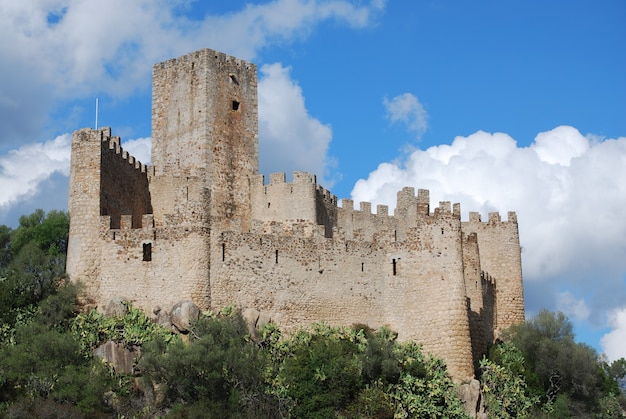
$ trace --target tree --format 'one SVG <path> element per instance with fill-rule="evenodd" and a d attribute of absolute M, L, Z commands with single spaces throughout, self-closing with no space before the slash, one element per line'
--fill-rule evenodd
<path fill-rule="evenodd" d="M 0 357 L 2 364 L 0 371 L 0 401 L 8 404 L 7 416 L 13 417 L 42 415 L 49 410 L 58 410 L 81 416 L 87 414 L 93 417 L 113 413 L 105 401 L 105 392 L 118 389 L 119 380 L 115 380 L 107 366 L 91 357 L 85 357 L 81 351 L 79 343 L 68 331 L 69 319 L 75 315 L 76 295 L 74 287 L 66 286 L 56 293 L 42 301 L 29 321 L 18 324 L 15 328 L 12 341 L 0 347 Z"/>
<path fill-rule="evenodd" d="M 554 313 L 544 309 L 527 322 L 512 327 L 503 334 L 503 340 L 512 344 L 520 350 L 526 362 L 525 380 L 529 387 L 530 393 L 540 397 L 545 411 L 554 415 L 557 410 L 563 410 L 563 414 L 579 417 L 587 417 L 600 411 L 600 400 L 611 394 L 610 383 L 611 379 L 601 365 L 596 351 L 588 345 L 575 342 L 572 324 L 563 313 Z"/>
<path fill-rule="evenodd" d="M 208 417 L 223 418 L 234 417 L 274 417 L 277 407 L 276 398 L 265 393 L 263 374 L 268 367 L 267 358 L 250 338 L 246 324 L 239 313 L 228 313 L 217 316 L 204 316 L 193 325 L 192 339 L 188 345 L 177 339 L 169 344 L 160 338 L 144 346 L 144 354 L 140 362 L 140 367 L 149 385 L 159 389 L 162 400 L 161 409 L 170 410 L 173 417 Z"/>
<path fill-rule="evenodd" d="M 529 395 L 526 383 L 524 379 L 525 369 L 525 360 L 523 354 L 514 345 L 503 343 L 491 348 L 490 359 L 484 358 L 480 361 L 481 381 L 481 390 L 483 394 L 488 415 L 494 418 L 525 418 L 530 414 L 531 410 L 539 401 L 539 397 Z"/>
<path fill-rule="evenodd" d="M 0 344 L 11 337 L 16 325 L 29 319 L 35 311 L 38 303 L 53 293 L 63 281 L 65 269 L 66 247 L 69 228 L 69 218 L 65 212 L 53 211 L 46 214 L 40 209 L 30 215 L 20 217 L 20 225 L 14 231 L 5 226 L 0 226 Z"/>

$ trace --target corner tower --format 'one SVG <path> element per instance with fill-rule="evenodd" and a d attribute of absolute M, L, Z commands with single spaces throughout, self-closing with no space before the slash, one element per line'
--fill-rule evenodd
<path fill-rule="evenodd" d="M 177 184 L 188 183 L 188 188 L 207 191 L 201 195 L 208 196 L 209 206 L 203 209 L 204 216 L 198 216 L 197 208 L 189 207 L 180 210 L 179 217 L 200 221 L 204 224 L 210 222 L 214 231 L 227 230 L 248 231 L 251 223 L 249 182 L 250 176 L 258 174 L 258 151 L 257 70 L 254 64 L 208 49 L 203 49 L 193 53 L 157 64 L 153 68 L 152 141 L 153 187 L 155 221 L 158 221 L 158 213 L 171 213 L 171 201 L 160 199 L 162 189 L 173 183 Z"/>

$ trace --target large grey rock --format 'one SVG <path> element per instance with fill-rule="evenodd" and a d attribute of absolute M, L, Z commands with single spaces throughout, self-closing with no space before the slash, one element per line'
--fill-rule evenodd
<path fill-rule="evenodd" d="M 153 309 L 153 313 L 155 316 L 154 320 L 155 320 L 157 324 L 166 329 L 171 330 L 172 326 L 172 325 L 169 313 L 168 314 L 166 310 L 160 309 L 162 308 L 158 306 Z"/>
<path fill-rule="evenodd" d="M 170 314 L 170 318 L 171 324 L 175 326 L 177 330 L 183 333 L 189 332 L 191 323 L 199 319 L 200 314 L 200 310 L 193 302 L 187 301 L 176 303 L 173 307 Z"/>
<path fill-rule="evenodd" d="M 94 356 L 104 359 L 111 364 L 117 373 L 125 373 L 129 374 L 134 373 L 134 366 L 136 359 L 140 356 L 140 351 L 138 347 L 128 348 L 122 344 L 111 341 L 107 341 L 94 350 Z"/>
<path fill-rule="evenodd" d="M 111 299 L 105 308 L 104 314 L 109 317 L 122 317 L 126 314 L 128 310 L 128 306 L 126 302 L 123 298 L 119 297 L 114 297 L 116 298 Z"/>
<path fill-rule="evenodd" d="M 480 383 L 477 379 L 472 379 L 469 383 L 461 384 L 458 389 L 457 394 L 463 403 L 466 413 L 472 418 L 477 418 L 477 414 L 481 411 L 481 402 Z"/>
<path fill-rule="evenodd" d="M 252 329 L 256 327 L 258 319 L 259 319 L 260 313 L 259 311 L 253 308 L 247 308 L 242 312 L 242 316 L 249 328 Z"/>
<path fill-rule="evenodd" d="M 265 312 L 261 312 L 257 321 L 256 327 L 260 330 L 265 325 L 272 322 L 272 319 L 270 313 Z"/>
<path fill-rule="evenodd" d="M 242 311 L 242 316 L 245 322 L 249 332 L 253 339 L 258 339 L 257 323 L 260 315 L 259 311 L 253 308 L 248 308 Z"/>

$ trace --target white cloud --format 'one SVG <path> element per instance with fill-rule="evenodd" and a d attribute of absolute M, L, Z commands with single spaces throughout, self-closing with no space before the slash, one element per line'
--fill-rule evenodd
<path fill-rule="evenodd" d="M 140 138 L 122 141 L 122 148 L 127 151 L 131 155 L 137 159 L 144 164 L 150 164 L 151 160 L 151 144 L 152 140 L 151 137 L 146 137 L 144 138 Z"/>
<path fill-rule="evenodd" d="M 289 41 L 307 34 L 320 22 L 331 19 L 337 20 L 356 28 L 367 26 L 384 7 L 384 1 L 357 6 L 346 0 L 316 1 L 294 0 L 277 0 L 258 5 L 249 5 L 240 11 L 220 16 L 209 15 L 199 21 L 192 21 L 180 13 L 185 2 L 158 0 L 109 0 L 105 2 L 94 0 L 35 1 L 3 2 L 0 6 L 0 33 L 5 41 L 0 49 L 0 54 L 39 69 L 39 76 L 65 94 L 74 95 L 78 87 L 87 87 L 130 92 L 144 81 L 150 69 L 146 64 L 188 52 L 206 46 L 225 51 L 247 59 L 253 58 L 260 48 L 277 41 Z"/>
<path fill-rule="evenodd" d="M 407 131 L 414 133 L 419 140 L 428 127 L 427 121 L 428 116 L 426 111 L 423 106 L 419 101 L 417 97 L 410 93 L 406 93 L 394 97 L 390 100 L 385 97 L 383 103 L 386 109 L 386 117 L 393 123 L 401 122 L 406 125 Z"/>
<path fill-rule="evenodd" d="M 568 291 L 557 293 L 556 303 L 557 305 L 556 309 L 567 315 L 570 319 L 574 319 L 580 321 L 587 320 L 590 314 L 590 311 L 585 302 L 584 299 L 577 299 L 573 294 Z"/>
<path fill-rule="evenodd" d="M 516 141 L 507 134 L 478 132 L 467 137 L 457 137 L 452 143 L 413 151 L 399 163 L 385 163 L 355 184 L 352 194 L 353 200 L 395 206 L 396 192 L 406 185 L 430 190 L 432 206 L 443 200 L 461 203 L 463 218 L 467 219 L 467 211 L 479 211 L 485 216 L 487 212 L 498 211 L 506 218 L 506 211 L 517 211 L 519 224 L 524 275 L 527 282 L 550 281 L 554 286 L 544 292 L 554 292 L 565 282 L 575 295 L 587 295 L 591 319 L 599 319 L 603 310 L 617 305 L 626 298 L 620 279 L 626 270 L 626 219 L 623 215 L 626 207 L 626 136 L 616 139 L 590 140 L 572 127 L 558 127 L 538 135 L 530 147 L 518 147 Z M 551 300 L 556 304 L 557 295 Z"/>
<path fill-rule="evenodd" d="M 327 152 L 332 136 L 332 132 L 329 126 L 322 123 L 308 114 L 301 88 L 290 78 L 289 69 L 278 63 L 261 66 L 261 78 L 259 82 L 259 105 L 260 171 L 266 175 L 272 172 L 285 172 L 290 176 L 292 172 L 297 170 L 310 172 L 322 176 L 327 172 Z M 318 182 L 328 186 L 330 182 L 319 179 Z"/>
<path fill-rule="evenodd" d="M 582 156 L 589 148 L 589 143 L 588 139 L 582 136 L 575 128 L 568 126 L 560 126 L 551 131 L 538 134 L 532 147 L 539 157 L 541 161 L 551 164 L 558 164 L 564 166 L 569 166 L 572 159 Z"/>
<path fill-rule="evenodd" d="M 71 134 L 63 134 L 50 141 L 26 145 L 11 151 L 0 157 L 0 207 L 6 207 L 18 201 L 30 197 L 39 192 L 39 185 L 55 173 L 60 173 L 66 176 L 69 174 L 69 169 L 71 146 Z"/>
<path fill-rule="evenodd" d="M 621 309 L 617 309 L 610 312 L 608 318 L 609 326 L 612 330 L 601 338 L 600 344 L 605 354 L 606 354 L 610 362 L 620 358 L 626 358 L 626 307 L 622 307 Z"/>

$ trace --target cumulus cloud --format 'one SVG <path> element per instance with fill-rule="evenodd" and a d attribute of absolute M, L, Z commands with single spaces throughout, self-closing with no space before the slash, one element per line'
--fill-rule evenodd
<path fill-rule="evenodd" d="M 612 330 L 612 331 L 603 336 L 600 343 L 603 350 L 607 357 L 611 362 L 620 358 L 626 358 L 626 307 L 622 307 L 622 308 L 614 310 L 609 313 L 609 318 L 608 323 Z"/>
<path fill-rule="evenodd" d="M 332 136 L 331 128 L 309 115 L 305 106 L 305 100 L 300 87 L 290 77 L 290 69 L 279 63 L 261 66 L 261 78 L 259 82 L 259 111 L 260 171 L 266 174 L 279 171 L 286 172 L 289 177 L 294 170 L 306 171 L 323 176 L 327 171 L 327 152 Z M 318 180 L 326 185 L 331 182 Z"/>
<path fill-rule="evenodd" d="M 151 144 L 152 140 L 151 137 L 147 137 L 141 138 L 127 140 L 122 142 L 122 148 L 127 151 L 131 155 L 137 159 L 144 164 L 150 164 L 151 160 Z"/>
<path fill-rule="evenodd" d="M 20 200 L 24 200 L 40 192 L 40 184 L 54 174 L 58 173 L 67 176 L 69 172 L 71 145 L 71 134 L 63 134 L 50 141 L 26 145 L 11 151 L 0 157 L 0 207 L 6 207 Z"/>
<path fill-rule="evenodd" d="M 426 111 L 423 106 L 419 101 L 417 97 L 410 93 L 406 93 L 393 97 L 392 99 L 384 98 L 383 103 L 386 109 L 386 117 L 393 123 L 403 123 L 408 131 L 414 133 L 419 140 L 427 128 L 427 122 L 428 116 Z"/>
<path fill-rule="evenodd" d="M 148 89 L 150 76 L 150 66 L 146 65 L 208 46 L 245 59 L 253 59 L 260 49 L 275 42 L 285 43 L 304 38 L 321 22 L 334 20 L 354 28 L 364 27 L 372 23 L 385 6 L 385 1 L 379 0 L 358 4 L 345 0 L 276 0 L 263 4 L 247 6 L 240 11 L 218 16 L 209 14 L 200 20 L 190 20 L 184 13 L 187 1 L 145 0 L 33 0 L 33 1 L 0 2 L 0 84 L 0 121 L 11 128 L 1 135 L 0 145 L 22 143 L 21 135 L 29 134 L 31 142 L 38 127 L 45 123 L 45 113 L 57 98 L 71 99 L 87 97 L 103 91 L 116 96 L 127 96 L 139 89 Z"/>
<path fill-rule="evenodd" d="M 570 318 L 578 320 L 587 320 L 589 316 L 590 312 L 585 301 L 581 299 L 577 299 L 571 292 L 565 291 L 557 294 L 557 309 L 565 314 Z"/>
<path fill-rule="evenodd" d="M 500 211 L 505 219 L 507 211 L 516 211 L 518 215 L 524 274 L 531 292 L 553 293 L 553 310 L 559 303 L 575 316 L 599 321 L 605 309 L 622 304 L 626 296 L 622 281 L 626 268 L 626 219 L 622 215 L 626 206 L 626 138 L 599 140 L 593 137 L 586 137 L 573 127 L 561 126 L 537 135 L 530 147 L 519 147 L 512 137 L 503 133 L 478 132 L 467 137 L 458 137 L 449 145 L 441 145 L 411 152 L 399 163 L 383 163 L 365 179 L 358 180 L 352 192 L 353 200 L 395 206 L 396 192 L 406 185 L 430 190 L 432 204 L 445 200 L 462 203 L 462 216 L 467 219 L 467 211 L 480 211 L 485 218 L 487 212 Z M 573 294 L 558 294 L 565 283 Z M 585 296 L 585 300 L 574 300 L 572 295 Z"/>

